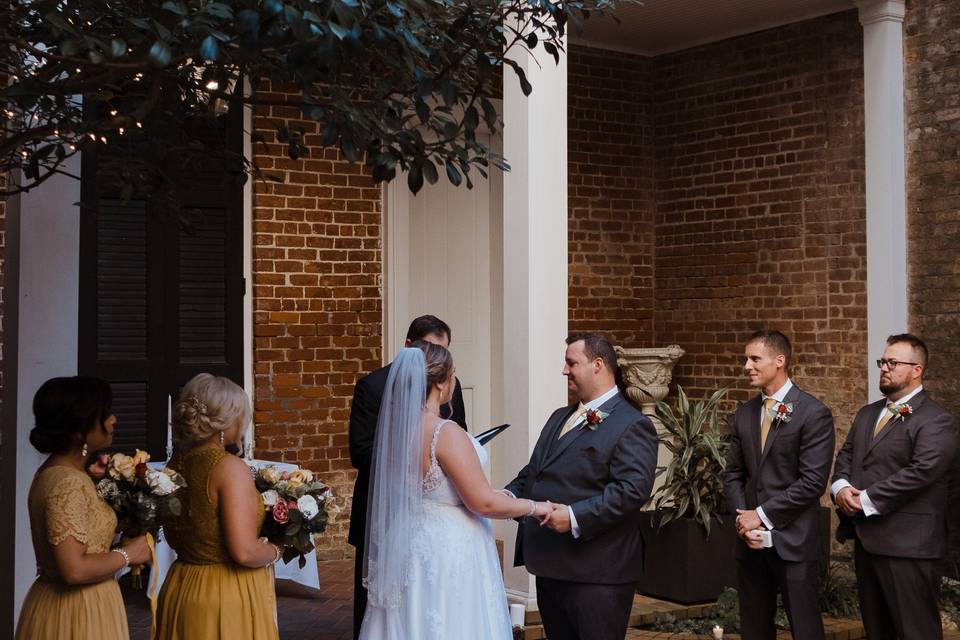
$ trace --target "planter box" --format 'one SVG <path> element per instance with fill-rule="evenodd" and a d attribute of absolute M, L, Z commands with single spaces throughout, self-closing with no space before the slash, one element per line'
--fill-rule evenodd
<path fill-rule="evenodd" d="M 725 515 L 722 524 L 713 522 L 709 540 L 702 526 L 692 519 L 682 518 L 674 521 L 658 531 L 654 525 L 654 512 L 645 512 L 641 527 L 645 543 L 645 574 L 638 585 L 638 593 L 661 599 L 686 604 L 712 602 L 727 587 L 737 588 L 736 564 L 734 550 L 737 537 L 734 515 Z M 830 534 L 830 509 L 820 506 L 821 548 L 821 580 L 829 564 Z"/>
<path fill-rule="evenodd" d="M 638 585 L 637 592 L 657 598 L 687 604 L 711 602 L 727 587 L 736 588 L 736 567 L 733 550 L 737 538 L 734 516 L 725 516 L 722 524 L 715 522 L 711 524 L 711 534 L 708 539 L 704 530 L 694 519 L 681 518 L 670 523 L 658 531 L 656 527 L 653 512 L 644 513 L 641 529 L 645 543 L 645 574 Z"/>

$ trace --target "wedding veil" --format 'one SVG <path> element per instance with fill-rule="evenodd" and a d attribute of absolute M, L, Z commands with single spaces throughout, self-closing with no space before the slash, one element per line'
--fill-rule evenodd
<path fill-rule="evenodd" d="M 417 348 L 403 348 L 391 365 L 380 409 L 373 451 L 367 518 L 363 584 L 368 590 L 368 599 L 372 605 L 380 607 L 397 607 L 407 582 L 407 568 L 411 552 L 411 539 L 414 528 L 418 523 L 422 501 L 421 478 L 421 419 L 426 396 L 426 366 L 423 352 Z"/>

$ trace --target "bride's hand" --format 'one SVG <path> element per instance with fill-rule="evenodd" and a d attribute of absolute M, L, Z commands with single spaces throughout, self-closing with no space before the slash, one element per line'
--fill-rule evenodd
<path fill-rule="evenodd" d="M 541 524 L 546 520 L 553 511 L 555 507 L 550 501 L 545 501 L 543 502 L 536 502 L 533 516 L 541 522 Z"/>

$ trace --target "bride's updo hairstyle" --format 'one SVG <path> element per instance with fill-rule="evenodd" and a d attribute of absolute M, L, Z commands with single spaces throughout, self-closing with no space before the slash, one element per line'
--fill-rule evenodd
<path fill-rule="evenodd" d="M 112 392 L 108 383 L 96 377 L 76 376 L 52 378 L 43 383 L 34 396 L 32 407 L 35 419 L 35 426 L 29 434 L 29 440 L 36 450 L 45 454 L 66 452 L 84 441 L 87 434 L 108 418 L 112 411 Z"/>
<path fill-rule="evenodd" d="M 449 350 L 442 346 L 428 341 L 419 340 L 412 343 L 411 346 L 419 349 L 424 352 L 426 371 L 427 392 L 429 396 L 429 389 L 436 385 L 440 385 L 447 381 L 453 366 L 453 359 Z"/>
<path fill-rule="evenodd" d="M 172 422 L 173 436 L 178 443 L 190 446 L 225 431 L 238 421 L 243 427 L 249 422 L 251 415 L 249 400 L 243 389 L 228 378 L 202 373 L 192 378 L 184 387 L 174 408 Z"/>

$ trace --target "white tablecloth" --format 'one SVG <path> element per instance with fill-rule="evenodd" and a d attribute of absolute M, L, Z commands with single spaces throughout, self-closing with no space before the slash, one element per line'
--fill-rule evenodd
<path fill-rule="evenodd" d="M 306 557 L 306 563 L 301 570 L 297 559 L 291 560 L 290 564 L 285 564 L 282 560 L 275 565 L 275 574 L 277 579 L 290 580 L 314 589 L 319 589 L 319 578 L 315 551 L 311 551 Z M 161 587 L 168 571 L 177 556 L 176 552 L 166 543 L 161 529 L 160 540 L 157 545 L 157 562 L 154 570 L 158 572 L 157 590 Z M 298 468 L 296 464 L 283 463 L 261 460 L 247 460 L 248 464 L 255 469 L 271 465 L 282 471 L 292 471 Z M 152 467 L 160 469 L 164 467 L 166 463 L 147 463 Z"/>

